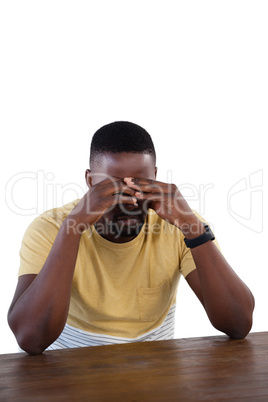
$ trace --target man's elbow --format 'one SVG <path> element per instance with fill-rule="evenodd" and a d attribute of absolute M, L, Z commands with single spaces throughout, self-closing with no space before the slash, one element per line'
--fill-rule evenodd
<path fill-rule="evenodd" d="M 22 334 L 17 334 L 16 338 L 19 346 L 23 350 L 30 355 L 37 355 L 42 354 L 42 353 L 46 348 L 45 346 L 41 345 L 39 341 L 33 336 L 29 333 L 24 333 Z"/>
<path fill-rule="evenodd" d="M 252 327 L 252 322 L 253 324 L 252 318 L 252 314 L 249 315 L 243 319 L 237 321 L 236 325 L 232 326 L 233 327 L 227 330 L 226 333 L 231 339 L 244 339 L 249 333 Z"/>
<path fill-rule="evenodd" d="M 238 316 L 234 315 L 224 319 L 218 316 L 213 320 L 211 320 L 212 325 L 218 330 L 224 333 L 232 339 L 243 339 L 247 336 L 250 331 L 252 327 L 253 320 L 253 316 L 252 311 L 247 312 Z"/>
<path fill-rule="evenodd" d="M 21 327 L 12 315 L 9 312 L 8 317 L 8 323 L 10 327 L 10 328 L 14 334 L 18 344 L 20 348 L 30 355 L 35 355 L 40 354 L 44 351 L 46 347 L 44 347 L 39 344 L 40 342 L 37 337 L 33 337 L 33 331 L 29 328 L 21 328 Z"/>
<path fill-rule="evenodd" d="M 249 331 L 243 331 L 237 330 L 239 331 L 234 331 L 227 333 L 229 332 L 225 333 L 232 339 L 236 339 L 238 340 L 241 339 L 239 340 L 246 338 L 247 334 L 248 336 Z"/>

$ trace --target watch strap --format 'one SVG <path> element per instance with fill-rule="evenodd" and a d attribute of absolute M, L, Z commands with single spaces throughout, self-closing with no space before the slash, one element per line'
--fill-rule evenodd
<path fill-rule="evenodd" d="M 194 248 L 207 242 L 215 239 L 215 237 L 212 231 L 209 226 L 209 225 L 204 223 L 205 231 L 204 233 L 199 236 L 195 238 L 191 239 L 184 238 L 184 241 L 187 247 L 190 248 Z"/>

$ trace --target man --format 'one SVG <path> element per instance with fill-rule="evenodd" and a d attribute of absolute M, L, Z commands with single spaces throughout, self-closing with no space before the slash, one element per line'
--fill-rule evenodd
<path fill-rule="evenodd" d="M 155 150 L 150 135 L 140 126 L 127 122 L 114 122 L 99 129 L 93 136 L 90 155 L 90 170 L 86 170 L 86 182 L 89 189 L 83 198 L 67 205 L 47 212 L 36 218 L 25 233 L 20 253 L 21 263 L 17 288 L 8 315 L 9 324 L 21 348 L 30 354 L 40 354 L 46 349 L 165 339 L 173 338 L 176 293 L 181 273 L 203 305 L 213 326 L 233 338 L 244 338 L 251 329 L 254 299 L 250 291 L 228 264 L 219 250 L 209 227 L 204 225 L 202 218 L 193 212 L 175 185 L 163 183 L 156 180 L 157 172 Z"/>

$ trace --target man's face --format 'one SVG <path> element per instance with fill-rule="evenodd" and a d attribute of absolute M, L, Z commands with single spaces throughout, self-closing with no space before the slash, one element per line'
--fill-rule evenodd
<path fill-rule="evenodd" d="M 123 179 L 126 177 L 142 178 L 155 180 L 156 176 L 156 169 L 153 158 L 147 154 L 123 153 L 105 153 L 97 163 L 95 163 L 90 175 L 91 179 L 90 185 L 94 185 L 108 178 L 112 180 L 116 178 Z M 115 242 L 125 242 L 134 238 L 140 231 L 145 220 L 148 211 L 149 205 L 147 201 L 138 200 L 138 206 L 127 204 L 118 204 L 112 207 L 96 222 L 95 226 L 100 235 L 109 240 Z"/>

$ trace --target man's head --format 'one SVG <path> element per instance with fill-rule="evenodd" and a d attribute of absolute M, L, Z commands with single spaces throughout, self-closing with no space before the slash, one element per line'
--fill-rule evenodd
<path fill-rule="evenodd" d="M 156 156 L 154 146 L 151 138 L 147 131 L 136 124 L 124 121 L 119 121 L 101 127 L 94 135 L 91 142 L 90 159 L 90 166 L 91 170 L 86 170 L 86 180 L 89 187 L 98 183 L 108 178 L 118 178 L 123 180 L 126 177 L 130 177 L 143 178 L 155 180 L 156 176 Z M 102 218 L 97 222 L 96 226 L 100 229 L 106 227 L 107 230 L 107 224 L 112 224 L 119 227 L 117 235 L 117 239 L 108 235 L 104 236 L 111 240 L 118 241 L 127 241 L 126 238 L 130 239 L 137 235 L 143 225 L 149 205 L 139 200 L 138 207 L 131 206 L 127 204 L 118 204 L 104 214 Z"/>
<path fill-rule="evenodd" d="M 106 125 L 97 130 L 92 139 L 90 153 L 90 165 L 92 172 L 95 166 L 102 163 L 103 156 L 108 153 L 109 154 L 123 153 L 143 154 L 150 155 L 155 165 L 156 161 L 156 156 L 153 142 L 147 131 L 139 125 L 125 121 L 118 121 Z"/>

